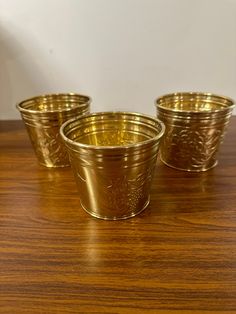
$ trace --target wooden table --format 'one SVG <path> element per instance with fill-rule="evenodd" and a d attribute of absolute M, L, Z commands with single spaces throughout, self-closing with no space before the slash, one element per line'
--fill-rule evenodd
<path fill-rule="evenodd" d="M 236 146 L 235 142 L 236 130 L 236 116 L 231 121 L 230 127 L 219 156 L 219 166 L 205 173 L 187 173 L 169 168 L 159 163 L 156 172 L 151 194 L 151 204 L 146 211 L 134 218 L 124 221 L 109 222 L 92 218 L 81 209 L 76 187 L 70 168 L 51 170 L 39 166 L 36 160 L 23 125 L 20 121 L 0 122 L 0 291 L 0 313 L 8 314 L 23 313 L 37 314 L 68 313 L 236 313 Z"/>

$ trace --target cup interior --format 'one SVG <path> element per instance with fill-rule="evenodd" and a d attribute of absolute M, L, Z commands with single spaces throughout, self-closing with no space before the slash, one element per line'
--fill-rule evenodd
<path fill-rule="evenodd" d="M 73 142 L 87 145 L 98 146 L 125 146 L 140 143 L 161 137 L 164 128 L 162 123 L 158 120 L 154 118 L 139 114 L 113 112 L 109 113 L 103 113 L 87 115 L 71 122 L 67 122 L 63 130 L 64 136 Z"/>

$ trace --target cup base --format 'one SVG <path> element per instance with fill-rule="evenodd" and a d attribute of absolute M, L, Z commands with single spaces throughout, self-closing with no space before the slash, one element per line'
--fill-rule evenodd
<path fill-rule="evenodd" d="M 150 197 L 149 195 L 147 202 L 145 204 L 142 208 L 143 209 L 136 211 L 138 212 L 133 212 L 130 214 L 124 216 L 118 217 L 114 216 L 112 217 L 102 216 L 94 212 L 89 210 L 83 205 L 81 201 L 80 200 L 81 205 L 85 212 L 86 212 L 90 215 L 98 219 L 107 220 L 114 220 L 112 221 L 119 220 L 124 220 L 135 216 L 139 214 L 146 209 L 150 202 Z"/>
<path fill-rule="evenodd" d="M 215 167 L 218 163 L 218 161 L 214 161 L 216 162 L 211 166 L 207 168 L 199 169 L 188 169 L 184 168 L 176 167 L 170 164 L 165 161 L 160 157 L 160 160 L 167 166 L 174 169 L 182 171 L 191 172 L 204 172 L 209 170 Z"/>

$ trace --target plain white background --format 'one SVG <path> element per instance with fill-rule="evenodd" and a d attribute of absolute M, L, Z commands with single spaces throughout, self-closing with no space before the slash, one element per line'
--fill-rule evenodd
<path fill-rule="evenodd" d="M 63 92 L 76 92 L 90 95 L 93 99 L 92 111 L 117 110 L 129 110 L 155 114 L 154 99 L 158 96 L 166 93 L 178 91 L 208 91 L 236 98 L 236 0 L 38 0 L 0 0 L 0 119 L 16 119 L 21 118 L 15 108 L 15 103 L 29 97 L 46 93 Z"/>

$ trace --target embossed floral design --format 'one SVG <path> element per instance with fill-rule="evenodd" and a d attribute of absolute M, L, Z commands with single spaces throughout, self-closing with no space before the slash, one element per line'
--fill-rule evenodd
<path fill-rule="evenodd" d="M 59 132 L 57 128 L 53 129 L 54 128 L 47 128 L 49 129 L 44 129 L 40 130 L 36 129 L 34 133 L 32 129 L 31 129 L 29 133 L 37 155 L 42 161 L 51 162 L 55 165 L 58 164 L 68 164 L 68 156 L 66 151 L 61 141 Z"/>
<path fill-rule="evenodd" d="M 198 130 L 194 129 L 182 129 L 178 131 L 170 129 L 167 133 L 164 140 L 163 145 L 163 150 L 168 152 L 171 159 L 178 163 L 185 163 L 185 165 L 189 165 L 192 167 L 199 167 L 203 166 L 213 157 L 217 150 L 220 139 L 222 135 L 222 130 L 217 129 L 215 130 L 209 129 L 211 130 L 202 129 Z"/>
<path fill-rule="evenodd" d="M 139 207 L 139 202 L 145 202 L 149 193 L 150 186 L 155 167 L 156 159 L 148 168 L 144 168 L 136 171 L 132 174 L 128 171 L 122 175 L 117 174 L 116 176 L 113 172 L 113 176 L 105 176 L 103 172 L 105 170 L 96 173 L 96 176 L 93 181 L 92 174 L 93 173 L 89 173 L 88 180 L 81 173 L 81 169 L 77 168 L 74 168 L 76 175 L 78 184 L 80 189 L 84 189 L 83 188 L 84 183 L 87 187 L 86 189 L 92 198 L 95 194 L 98 196 L 97 201 L 99 200 L 100 207 L 111 211 L 115 213 L 120 216 L 124 215 L 129 211 L 135 210 L 136 212 Z M 87 183 L 91 180 L 90 184 Z"/>
<path fill-rule="evenodd" d="M 146 197 L 149 189 L 149 185 L 150 185 L 155 164 L 143 173 L 138 174 L 134 178 L 130 178 L 126 175 L 114 179 L 110 179 L 109 183 L 106 187 L 107 202 L 111 208 L 120 212 L 127 209 L 133 210 L 137 209 L 137 205 L 142 198 Z"/>

